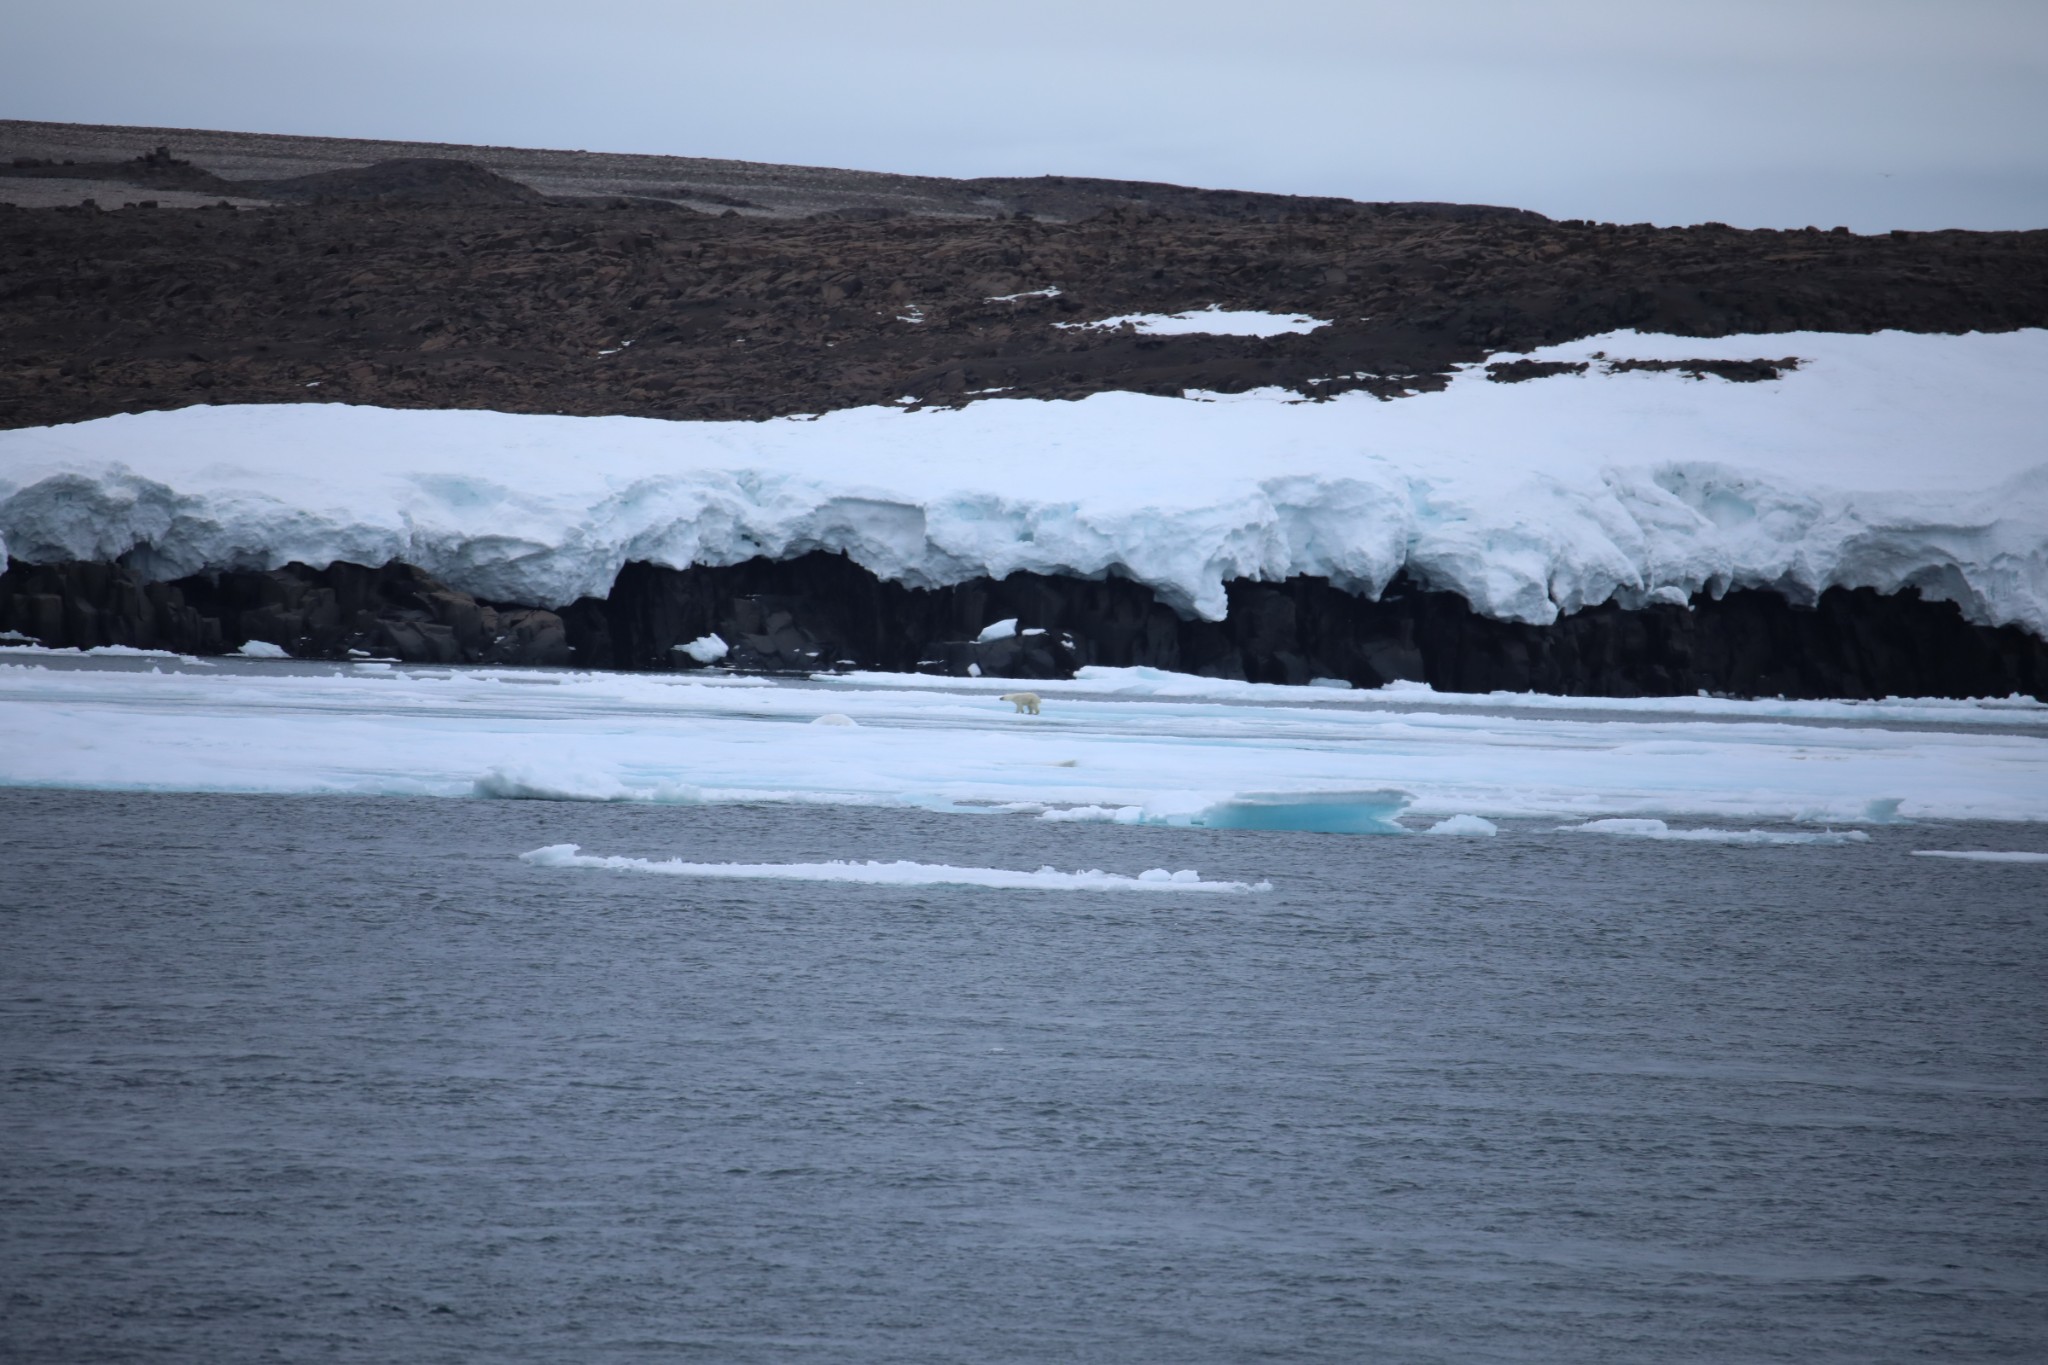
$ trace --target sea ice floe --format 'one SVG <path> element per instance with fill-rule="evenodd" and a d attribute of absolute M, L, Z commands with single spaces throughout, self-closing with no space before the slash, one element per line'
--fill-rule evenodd
<path fill-rule="evenodd" d="M 0 661 L 23 661 L 34 658 L 123 658 L 174 661 L 184 667 L 211 667 L 211 661 L 167 650 L 142 648 L 123 645 L 104 645 L 85 648 L 67 647 L 49 648 L 34 642 L 34 637 L 15 631 L 0 632 Z"/>
<path fill-rule="evenodd" d="M 1062 808 L 1048 808 L 1040 813 L 1039 818 L 1044 821 L 1062 823 L 1107 823 L 1131 825 L 1143 823 L 1144 807 L 1137 805 L 1121 806 L 1084 805 Z"/>
<path fill-rule="evenodd" d="M 1941 850 L 1913 850 L 1913 856 L 1991 863 L 2028 864 L 2048 864 L 2048 853 L 2023 851 Z"/>
<path fill-rule="evenodd" d="M 1749 846 L 1833 845 L 1869 842 L 1870 835 L 1860 830 L 1808 832 L 1792 832 L 1706 828 L 1672 829 L 1664 820 L 1649 818 L 1607 818 L 1561 827 L 1562 832 L 1599 834 L 1608 836 L 1670 841 Z"/>
<path fill-rule="evenodd" d="M 1458 814 L 1439 821 L 1424 832 L 1435 835 L 1492 837 L 1498 834 L 1498 827 L 1494 822 L 1468 814 Z"/>
<path fill-rule="evenodd" d="M 1275 689 L 1274 699 L 1116 694 L 1083 683 L 1031 685 L 1065 689 L 1038 723 L 1024 724 L 992 696 L 1016 682 L 900 678 L 890 682 L 777 684 L 714 673 L 634 674 L 300 664 L 289 670 L 233 659 L 202 670 L 180 661 L 97 659 L 0 650 L 0 784 L 129 790 L 298 793 L 397 793 L 508 799 L 676 802 L 834 802 L 957 812 L 1025 811 L 1058 821 L 1202 828 L 1392 832 L 1464 815 L 1485 819 L 1668 819 L 1721 827 L 1701 838 L 1740 836 L 1744 824 L 1806 824 L 1787 841 L 1845 838 L 1819 828 L 1896 815 L 1910 819 L 2048 820 L 2048 728 L 1979 725 L 1971 708 L 1929 709 L 1907 729 L 1850 720 L 1781 721 L 1770 713 L 1660 714 L 1574 697 L 1568 709 L 1481 710 L 1444 706 L 1435 698 L 1367 703 L 1320 689 Z M 1611 832 L 1693 836 L 1666 826 L 1617 826 Z M 843 714 L 856 725 L 817 727 L 821 714 Z"/>
<path fill-rule="evenodd" d="M 1084 665 L 1071 680 L 1039 680 L 1032 685 L 1042 693 L 1255 703 L 1297 702 L 1424 711 L 1445 710 L 1596 714 L 1610 718 L 1669 719 L 1716 717 L 1747 721 L 1788 720 L 1870 723 L 1923 723 L 1944 726 L 2048 727 L 2048 704 L 2018 694 L 2001 698 L 1949 698 L 1825 699 L 1743 698 L 1710 695 L 1618 698 L 1563 696 L 1521 692 L 1443 693 L 1422 682 L 1395 682 L 1376 689 L 1329 689 L 1214 678 L 1147 667 L 1109 667 Z M 956 677 L 852 671 L 840 677 L 850 683 L 943 691 L 973 686 Z M 1862 818 L 1874 823 L 1897 818 L 1900 797 L 1876 798 Z M 1004 679 L 982 684 L 992 689 L 1013 685 Z"/>
<path fill-rule="evenodd" d="M 603 869 L 695 878 L 840 882 L 896 886 L 947 885 L 1013 890 L 1116 891 L 1242 894 L 1272 890 L 1270 882 L 1203 881 L 1194 870 L 1151 869 L 1134 876 L 1095 870 L 1063 872 L 1046 865 L 1035 871 L 928 864 L 909 861 L 840 861 L 788 864 L 697 863 L 679 859 L 659 860 L 632 857 L 584 855 L 574 843 L 543 847 L 520 855 L 522 860 L 539 866 Z"/>

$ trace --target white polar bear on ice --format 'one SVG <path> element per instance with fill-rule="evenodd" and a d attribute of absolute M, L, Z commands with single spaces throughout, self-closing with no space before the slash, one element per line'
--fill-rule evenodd
<path fill-rule="evenodd" d="M 1002 695 L 997 699 L 1013 703 L 1018 714 L 1040 715 L 1041 696 L 1033 692 L 1016 692 Z"/>

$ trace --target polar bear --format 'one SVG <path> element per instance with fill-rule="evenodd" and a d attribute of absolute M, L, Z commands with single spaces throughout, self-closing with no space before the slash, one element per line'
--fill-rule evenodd
<path fill-rule="evenodd" d="M 1033 692 L 1016 692 L 1002 695 L 997 699 L 1013 703 L 1018 714 L 1040 715 L 1041 697 Z"/>

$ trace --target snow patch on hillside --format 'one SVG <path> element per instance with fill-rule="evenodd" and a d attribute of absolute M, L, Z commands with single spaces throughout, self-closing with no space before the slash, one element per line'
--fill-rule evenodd
<path fill-rule="evenodd" d="M 1184 612 L 1220 620 L 1228 579 L 1318 575 L 1371 596 L 1403 569 L 1497 617 L 1536 623 L 1612 599 L 1631 606 L 1756 585 L 1805 601 L 1832 585 L 1920 589 L 1958 602 L 1974 620 L 2048 630 L 2048 331 L 1966 336 L 1791 334 L 1703 339 L 1611 334 L 1530 353 L 1530 359 L 1800 357 L 1798 369 L 1757 384 L 1605 370 L 1499 385 L 1474 366 L 1440 392 L 1385 402 L 1357 392 L 1323 404 L 1272 391 L 1193 402 L 1116 392 L 1074 402 L 997 399 L 955 409 L 858 408 L 800 421 L 684 422 L 301 404 L 187 409 L 0 433 L 0 549 L 29 561 L 118 558 L 162 578 L 221 568 L 405 560 L 486 599 L 554 605 L 605 592 L 629 559 L 685 567 L 838 550 L 882 577 L 926 587 L 1019 571 L 1139 579 Z"/>
<path fill-rule="evenodd" d="M 1088 322 L 1060 322 L 1052 325 L 1067 330 L 1114 330 L 1129 324 L 1139 334 L 1158 335 L 1203 335 L 1260 338 L 1306 333 L 1330 325 L 1328 320 L 1295 314 L 1283 314 L 1254 310 L 1226 310 L 1215 304 L 1206 308 L 1169 315 L 1157 314 L 1127 314 Z"/>

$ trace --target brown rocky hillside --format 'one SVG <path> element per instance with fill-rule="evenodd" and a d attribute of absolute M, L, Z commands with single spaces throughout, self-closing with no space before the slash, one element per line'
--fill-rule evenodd
<path fill-rule="evenodd" d="M 1102 181 L 957 181 L 666 159 L 347 143 L 313 157 L 323 140 L 0 123 L 0 248 L 0 426 L 34 425 L 201 402 L 327 401 L 688 418 L 755 418 L 882 402 L 960 403 L 988 394 L 1072 398 L 1111 388 L 1163 393 L 1283 385 L 1311 398 L 1360 387 L 1388 397 L 1436 385 L 1451 365 L 1621 327 L 1701 335 L 1805 329 L 1958 331 L 2048 325 L 2048 232 L 1860 235 L 1556 222 L 1516 210 L 1289 199 Z M 1280 338 L 1159 337 L 1057 325 L 1214 305 L 1314 314 L 1332 325 Z M 45 190 L 103 185 L 92 206 L 20 207 Z M 195 201 L 242 207 L 165 208 L 173 194 Z"/>

